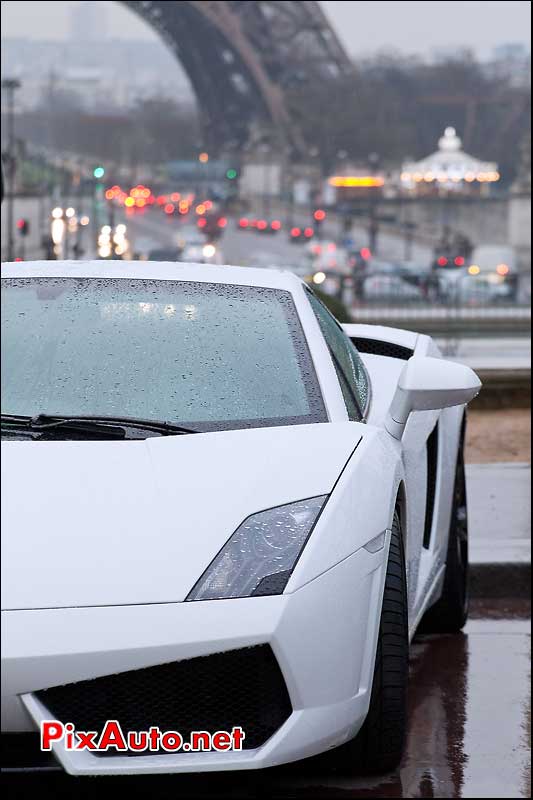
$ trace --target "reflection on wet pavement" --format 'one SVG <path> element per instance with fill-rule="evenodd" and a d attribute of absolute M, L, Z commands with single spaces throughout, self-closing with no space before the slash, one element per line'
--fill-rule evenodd
<path fill-rule="evenodd" d="M 260 772 L 109 779 L 73 779 L 63 775 L 40 776 L 35 779 L 24 776 L 9 778 L 10 796 L 35 796 L 35 792 L 56 797 L 71 797 L 74 788 L 77 797 L 94 797 L 111 790 L 135 797 L 166 798 L 184 797 L 207 798 L 355 798 L 376 797 L 383 798 L 530 797 L 530 735 L 529 652 L 530 628 L 524 606 L 492 609 L 482 603 L 477 606 L 464 634 L 452 636 L 426 636 L 416 639 L 412 647 L 410 697 L 410 725 L 405 756 L 398 772 L 384 778 L 351 778 L 324 772 L 319 763 L 311 761 Z"/>

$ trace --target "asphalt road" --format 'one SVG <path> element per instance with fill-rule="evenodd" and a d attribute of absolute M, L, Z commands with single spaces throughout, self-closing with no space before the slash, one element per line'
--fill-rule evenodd
<path fill-rule="evenodd" d="M 427 636 L 416 639 L 412 648 L 410 693 L 409 730 L 404 760 L 399 771 L 382 778 L 349 777 L 326 771 L 318 759 L 261 772 L 116 778 L 72 778 L 63 774 L 2 776 L 9 797 L 100 798 L 118 792 L 130 798 L 168 798 L 191 797 L 208 800 L 231 798 L 349 798 L 422 797 L 463 798 L 530 797 L 530 643 L 529 604 L 504 600 L 487 604 L 477 600 L 464 634 L 452 636 Z"/>
<path fill-rule="evenodd" d="M 223 262 L 238 266 L 243 265 L 249 266 L 257 260 L 257 266 L 293 267 L 303 260 L 303 246 L 290 243 L 285 232 L 271 235 L 263 235 L 250 231 L 243 232 L 236 228 L 235 220 L 230 219 L 219 244 L 222 251 Z M 125 220 L 128 227 L 128 236 L 135 250 L 136 242 L 142 239 L 153 240 L 155 246 L 168 246 L 176 243 L 180 228 L 179 221 L 174 217 L 167 217 L 157 213 L 129 214 Z M 194 225 L 194 220 L 188 220 L 185 225 Z"/>
<path fill-rule="evenodd" d="M 224 262 L 236 265 L 249 265 L 252 261 L 258 266 L 297 266 L 303 257 L 304 246 L 292 244 L 288 239 L 286 230 L 273 234 L 260 234 L 250 230 L 242 231 L 236 228 L 235 220 L 231 219 L 220 243 L 223 253 Z M 161 244 L 171 244 L 175 239 L 179 224 L 175 217 L 166 218 L 160 213 L 129 214 L 127 222 L 132 241 L 137 237 L 152 238 Z M 401 259 L 403 255 L 403 246 L 397 237 L 384 233 L 379 237 L 379 254 L 381 258 Z M 431 257 L 431 250 L 427 246 L 414 245 L 413 258 L 422 264 L 429 264 Z M 338 225 L 326 223 L 323 228 L 323 238 L 337 239 L 339 234 Z M 368 244 L 368 235 L 365 229 L 354 229 L 355 237 L 361 246 Z M 295 224 L 305 227 L 310 223 L 304 217 L 295 219 Z"/>

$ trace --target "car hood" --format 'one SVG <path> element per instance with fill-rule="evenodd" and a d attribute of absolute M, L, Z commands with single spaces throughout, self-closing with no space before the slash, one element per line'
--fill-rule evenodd
<path fill-rule="evenodd" d="M 365 429 L 359 423 L 327 423 L 153 438 L 134 441 L 3 441 L 2 448 L 2 609 L 53 608 L 182 602 L 210 562 L 245 518 L 267 508 L 330 492 Z"/>

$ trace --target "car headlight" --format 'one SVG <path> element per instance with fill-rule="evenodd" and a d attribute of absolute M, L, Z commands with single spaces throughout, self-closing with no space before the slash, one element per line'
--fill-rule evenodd
<path fill-rule="evenodd" d="M 328 498 L 324 495 L 273 508 L 250 516 L 242 523 L 216 557 L 187 596 L 186 601 L 221 599 L 282 594 L 293 568 Z"/>

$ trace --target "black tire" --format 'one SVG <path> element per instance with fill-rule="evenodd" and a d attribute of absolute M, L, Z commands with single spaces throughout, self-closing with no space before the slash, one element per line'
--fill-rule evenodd
<path fill-rule="evenodd" d="M 423 633 L 454 633 L 460 631 L 468 620 L 469 602 L 469 565 L 467 497 L 463 441 L 460 446 L 456 468 L 452 508 L 443 591 L 441 598 L 430 608 L 424 617 L 420 628 Z"/>
<path fill-rule="evenodd" d="M 331 763 L 345 773 L 381 774 L 395 769 L 400 762 L 403 752 L 406 730 L 409 644 L 408 639 L 408 613 L 404 553 L 400 517 L 395 512 L 388 561 L 369 710 L 361 730 L 355 738 L 330 753 Z"/>

